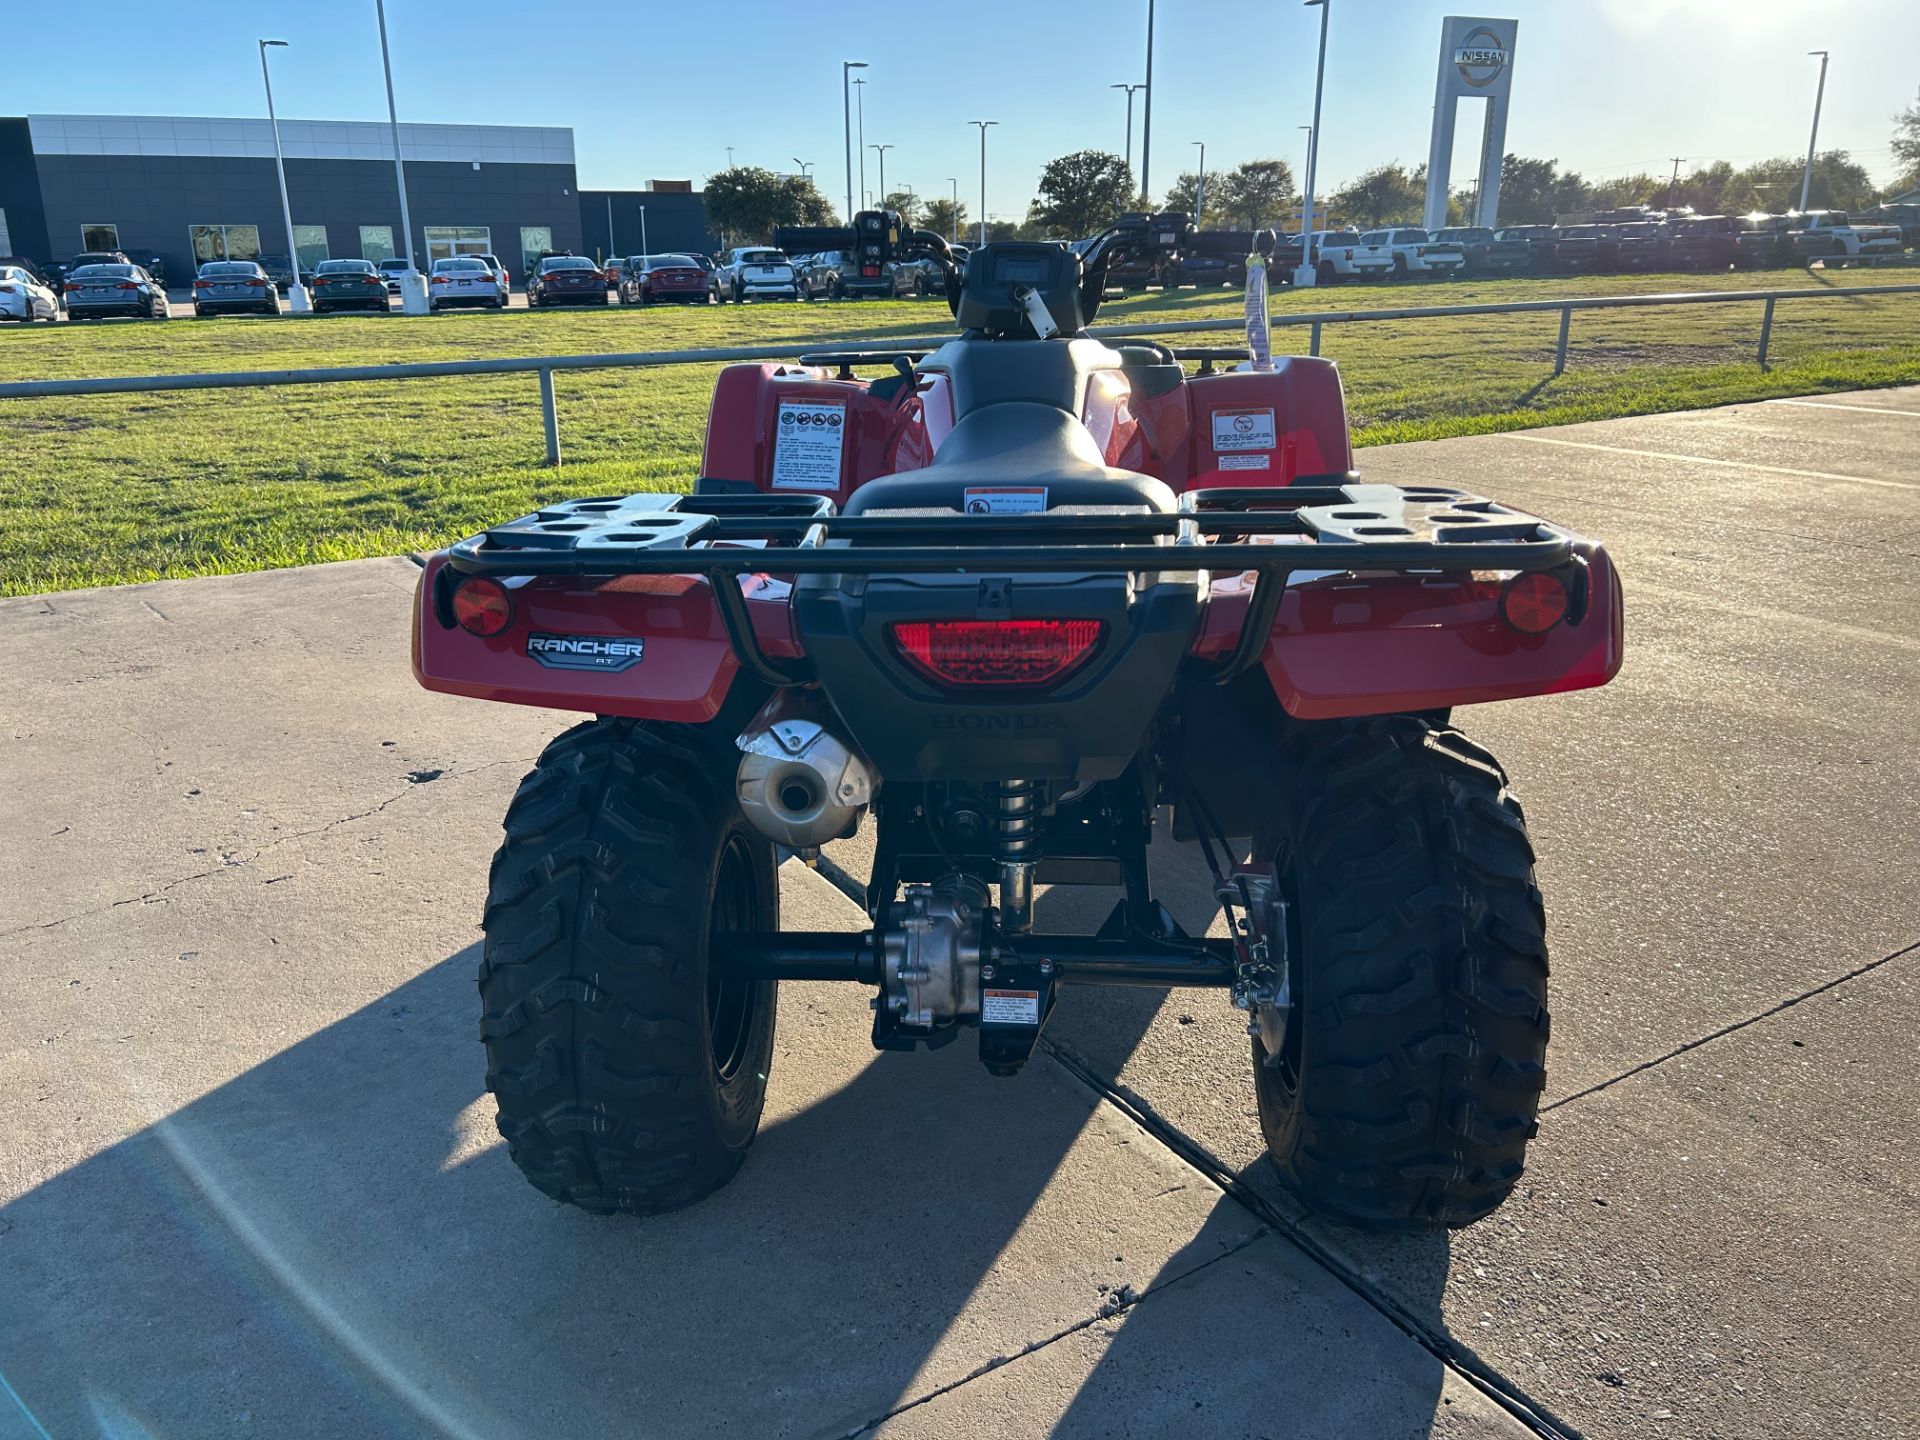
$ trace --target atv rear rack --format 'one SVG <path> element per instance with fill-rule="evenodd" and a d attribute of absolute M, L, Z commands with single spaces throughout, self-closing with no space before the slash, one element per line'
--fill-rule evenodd
<path fill-rule="evenodd" d="M 695 574 L 707 578 L 741 662 L 770 683 L 789 684 L 804 677 L 760 651 L 739 585 L 739 575 L 920 573 L 1167 572 L 1258 573 L 1238 649 L 1212 673 L 1223 684 L 1258 659 L 1289 579 L 1298 572 L 1438 573 L 1539 571 L 1578 563 L 1571 534 L 1537 517 L 1455 489 L 1351 483 L 1333 486 L 1211 488 L 1187 492 L 1175 513 L 1066 509 L 1030 515 L 907 514 L 842 516 L 823 495 L 714 494 L 601 497 L 561 502 L 459 542 L 447 551 L 450 572 L 506 578 L 572 575 Z"/>

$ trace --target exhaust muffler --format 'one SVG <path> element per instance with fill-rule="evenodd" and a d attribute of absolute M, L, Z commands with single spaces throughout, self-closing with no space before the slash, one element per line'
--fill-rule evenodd
<path fill-rule="evenodd" d="M 860 810 L 869 804 L 878 785 L 864 756 L 815 716 L 827 709 L 823 701 L 810 700 L 802 692 L 786 691 L 775 696 L 735 742 L 743 754 L 736 776 L 736 792 L 744 817 L 763 836 L 797 851 L 810 851 L 848 832 Z"/>

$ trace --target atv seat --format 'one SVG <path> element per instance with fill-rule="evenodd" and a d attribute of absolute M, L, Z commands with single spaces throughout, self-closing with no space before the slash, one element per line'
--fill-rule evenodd
<path fill-rule="evenodd" d="M 1077 417 L 1048 403 L 1007 401 L 982 406 L 961 418 L 928 467 L 873 479 L 855 490 L 842 510 L 849 515 L 896 510 L 947 510 L 965 514 L 968 489 L 1018 486 L 1046 488 L 1046 507 L 1122 506 L 1154 512 L 1172 512 L 1178 507 L 1175 495 L 1163 482 L 1146 474 L 1107 467 L 1100 449 Z"/>

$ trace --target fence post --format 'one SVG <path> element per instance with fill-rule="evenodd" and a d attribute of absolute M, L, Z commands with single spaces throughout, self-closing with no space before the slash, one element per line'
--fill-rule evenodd
<path fill-rule="evenodd" d="M 554 385 L 553 369 L 544 366 L 538 371 L 546 446 L 546 465 L 557 468 L 562 465 Z"/>
<path fill-rule="evenodd" d="M 1765 302 L 1757 358 L 1759 367 L 1764 371 L 1768 370 L 1768 353 L 1775 306 L 1775 297 L 1768 297 Z"/>
<path fill-rule="evenodd" d="M 1563 374 L 1566 366 L 1572 310 L 1572 306 L 1562 306 L 1555 361 L 1553 375 L 1557 377 Z"/>
<path fill-rule="evenodd" d="M 1311 325 L 1309 354 L 1313 357 L 1319 357 L 1321 348 L 1321 342 L 1322 322 L 1316 320 Z"/>

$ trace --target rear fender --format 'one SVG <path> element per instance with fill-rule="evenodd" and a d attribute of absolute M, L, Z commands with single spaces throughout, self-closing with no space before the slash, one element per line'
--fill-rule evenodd
<path fill-rule="evenodd" d="M 879 476 L 924 466 L 932 454 L 921 393 L 904 388 L 897 377 L 840 380 L 827 369 L 768 363 L 731 365 L 723 369 L 716 383 L 708 424 L 701 474 L 708 479 L 746 483 L 763 492 L 824 495 L 842 507 L 857 486 Z M 782 427 L 809 426 L 823 418 L 840 441 L 839 466 L 822 474 L 813 467 L 779 463 Z M 823 447 L 811 446 L 810 453 L 820 455 Z"/>
<path fill-rule="evenodd" d="M 1339 371 L 1332 362 L 1312 357 L 1281 357 L 1271 372 L 1235 371 L 1196 377 L 1188 383 L 1192 420 L 1188 438 L 1188 488 L 1288 485 L 1303 477 L 1345 476 L 1353 466 Z"/>
<path fill-rule="evenodd" d="M 513 619 L 502 635 L 476 636 L 452 624 L 449 596 L 459 577 L 441 553 L 429 558 L 416 594 L 412 651 L 414 677 L 427 689 L 494 701 L 686 723 L 704 723 L 720 712 L 740 668 L 706 580 L 698 576 L 549 577 L 505 582 L 513 598 Z M 762 576 L 740 578 L 759 644 L 770 657 L 798 655 L 789 616 L 790 585 Z M 529 651 L 534 636 L 640 640 L 640 658 L 618 670 L 564 669 L 564 655 L 544 663 Z"/>
<path fill-rule="evenodd" d="M 1618 672 L 1623 655 L 1624 621 L 1619 576 L 1602 545 L 1583 539 L 1574 547 L 1585 568 L 1586 596 L 1575 617 L 1540 635 L 1522 634 L 1498 615 L 1501 577 L 1337 576 L 1297 577 L 1282 602 L 1260 663 L 1283 708 L 1296 719 L 1314 720 L 1441 709 L 1459 705 L 1558 693 L 1604 685 Z M 1217 577 L 1196 654 L 1218 658 L 1231 654 L 1252 588 L 1250 577 Z"/>

